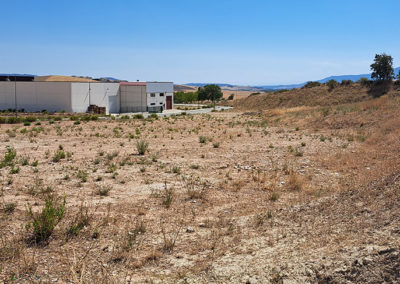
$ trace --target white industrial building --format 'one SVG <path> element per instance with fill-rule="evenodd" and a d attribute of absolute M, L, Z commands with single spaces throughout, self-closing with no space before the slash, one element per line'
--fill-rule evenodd
<path fill-rule="evenodd" d="M 20 82 L 0 81 L 0 110 L 15 109 L 19 110 L 23 109 L 28 112 L 37 112 L 45 110 L 52 112 L 58 112 L 63 110 L 72 113 L 80 113 L 87 112 L 90 105 L 95 105 L 99 107 L 105 107 L 107 113 L 146 112 L 161 112 L 166 109 L 173 109 L 173 82 L 129 82 L 113 83 L 91 82 Z"/>

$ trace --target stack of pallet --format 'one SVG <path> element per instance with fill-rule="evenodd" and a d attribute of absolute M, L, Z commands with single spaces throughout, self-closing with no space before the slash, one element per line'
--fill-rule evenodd
<path fill-rule="evenodd" d="M 104 107 L 100 107 L 96 105 L 91 105 L 88 107 L 88 111 L 89 113 L 100 114 L 105 114 L 106 112 L 106 108 Z"/>

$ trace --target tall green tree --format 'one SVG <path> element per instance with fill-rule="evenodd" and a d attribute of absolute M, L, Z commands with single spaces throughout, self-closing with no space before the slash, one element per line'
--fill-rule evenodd
<path fill-rule="evenodd" d="M 205 87 L 200 87 L 198 90 L 198 99 L 201 100 L 210 100 L 214 102 L 219 99 L 222 98 L 223 94 L 220 87 L 218 85 L 214 84 L 210 84 L 208 85 L 203 86 Z"/>
<path fill-rule="evenodd" d="M 370 65 L 372 72 L 372 78 L 378 81 L 390 81 L 394 78 L 393 60 L 392 56 L 391 56 L 384 53 L 382 54 L 376 54 L 375 56 L 374 63 Z"/>

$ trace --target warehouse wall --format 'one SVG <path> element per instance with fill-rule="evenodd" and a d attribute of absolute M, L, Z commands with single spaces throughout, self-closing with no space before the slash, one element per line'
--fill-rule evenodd
<path fill-rule="evenodd" d="M 70 113 L 71 109 L 71 101 L 70 96 L 71 90 L 70 83 L 66 82 L 17 82 L 17 109 L 25 109 L 25 111 L 34 112 L 45 110 L 53 112 L 54 111 L 59 111 L 64 110 Z M 14 109 L 15 105 L 14 94 L 15 86 L 14 82 L 0 82 L 0 109 Z"/>
<path fill-rule="evenodd" d="M 146 112 L 147 110 L 146 90 L 146 86 L 123 85 L 121 85 L 120 88 L 120 99 L 121 111 L 122 113 L 127 112 Z"/>
<path fill-rule="evenodd" d="M 106 113 L 119 113 L 119 83 L 90 83 L 90 103 L 89 100 L 89 83 L 77 83 L 73 82 L 75 83 L 71 83 L 71 98 L 72 112 L 86 112 L 90 104 L 96 105 L 102 107 L 106 107 Z"/>

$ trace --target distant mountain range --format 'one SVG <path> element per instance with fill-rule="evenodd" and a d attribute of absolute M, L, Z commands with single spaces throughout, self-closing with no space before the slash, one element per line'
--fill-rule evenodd
<path fill-rule="evenodd" d="M 229 84 L 215 83 L 222 88 L 227 88 L 231 89 L 234 88 L 238 88 L 238 90 L 272 90 L 287 89 L 300 88 L 308 82 L 304 82 L 304 83 L 284 85 L 272 85 L 250 86 L 237 86 Z M 355 82 L 364 77 L 370 79 L 371 79 L 371 73 L 367 74 L 351 75 L 347 75 L 331 76 L 317 81 L 321 83 L 325 83 L 331 80 L 335 80 L 339 82 L 343 80 L 350 80 Z M 207 84 L 203 83 L 190 83 L 185 85 L 197 87 L 201 87 Z M 399 74 L 400 67 L 395 68 L 395 75 Z"/>

